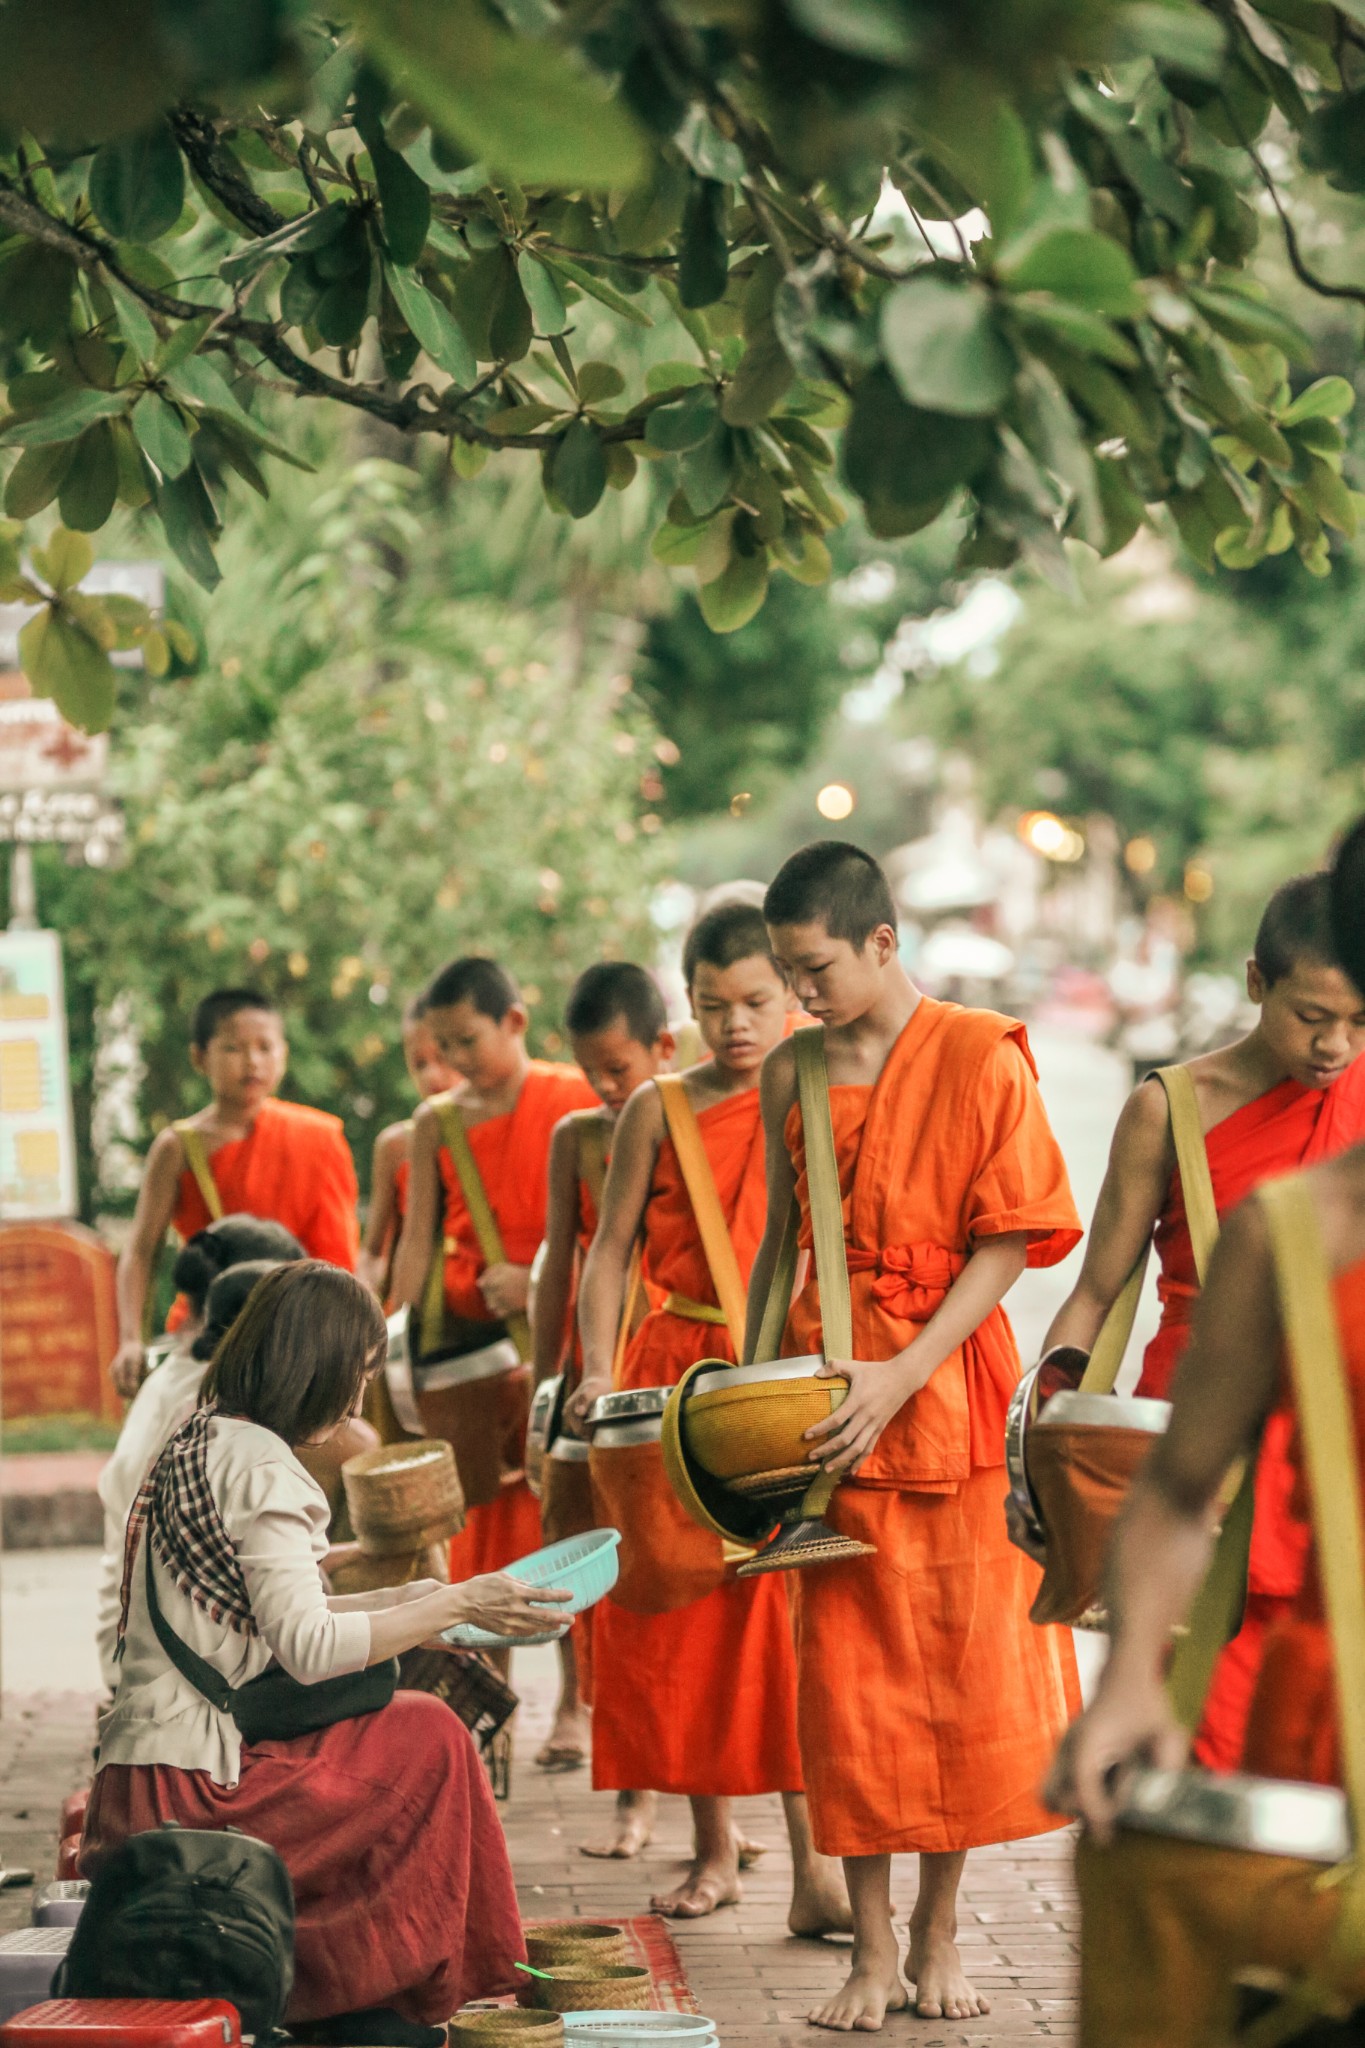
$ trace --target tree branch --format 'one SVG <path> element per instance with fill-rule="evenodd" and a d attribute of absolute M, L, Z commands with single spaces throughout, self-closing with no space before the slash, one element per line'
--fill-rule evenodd
<path fill-rule="evenodd" d="M 221 143 L 211 121 L 193 109 L 182 106 L 170 112 L 169 123 L 176 140 L 199 179 L 235 219 L 253 235 L 261 238 L 286 225 L 288 219 L 255 191 Z"/>
<path fill-rule="evenodd" d="M 1294 273 L 1302 284 L 1319 296 L 1346 300 L 1365 305 L 1365 289 L 1332 283 L 1313 272 L 1303 258 L 1296 229 L 1289 217 L 1278 190 L 1254 143 L 1245 139 L 1244 146 L 1280 221 L 1287 258 Z"/>

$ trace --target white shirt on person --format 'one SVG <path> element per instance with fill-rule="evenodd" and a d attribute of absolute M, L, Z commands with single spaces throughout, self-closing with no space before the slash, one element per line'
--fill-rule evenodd
<path fill-rule="evenodd" d="M 161 1610 L 170 1627 L 234 1687 L 260 1675 L 273 1660 L 301 1682 L 314 1682 L 363 1669 L 370 1659 L 371 1633 L 366 1607 L 393 1607 L 430 1589 L 424 1585 L 341 1598 L 327 1595 L 319 1567 L 328 1547 L 329 1506 L 322 1490 L 277 1434 L 245 1419 L 215 1416 L 208 1427 L 206 1468 L 209 1488 L 237 1556 L 259 1635 L 242 1634 L 212 1617 L 179 1588 L 154 1553 L 155 1586 Z M 163 1765 L 208 1772 L 216 1783 L 232 1787 L 240 1778 L 241 1737 L 232 1716 L 218 1711 L 171 1663 L 156 1638 L 147 1607 L 144 1554 L 140 1544 L 131 1579 L 129 1616 L 115 1699 L 100 1725 L 99 1765 Z"/>

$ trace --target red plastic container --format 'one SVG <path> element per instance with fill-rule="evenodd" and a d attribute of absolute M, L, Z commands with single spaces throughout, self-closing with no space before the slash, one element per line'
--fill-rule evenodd
<path fill-rule="evenodd" d="M 73 1880 L 80 1876 L 78 1863 L 82 1837 L 79 1831 L 64 1838 L 61 1842 L 58 1855 L 55 1876 L 58 1880 Z"/>
<path fill-rule="evenodd" d="M 0 2027 L 0 2048 L 236 2048 L 242 2038 L 237 2010 L 226 2001 L 213 1999 L 180 2002 L 132 1999 L 51 1999 L 20 2012 Z"/>
<path fill-rule="evenodd" d="M 82 1831 L 91 1793 L 91 1787 L 86 1786 L 68 1796 L 62 1805 L 59 1829 L 59 1841 L 63 1841 L 72 1834 L 78 1834 Z"/>

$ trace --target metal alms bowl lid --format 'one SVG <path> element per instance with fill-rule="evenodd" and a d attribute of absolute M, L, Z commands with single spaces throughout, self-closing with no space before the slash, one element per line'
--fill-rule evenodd
<path fill-rule="evenodd" d="M 554 1376 L 541 1382 L 533 1394 L 528 1424 L 528 1444 L 543 1452 L 547 1445 L 551 1420 L 562 1386 L 562 1376 Z"/>
<path fill-rule="evenodd" d="M 1232 1773 L 1144 1768 L 1134 1773 L 1124 1792 L 1118 1816 L 1121 1826 L 1142 1832 L 1327 1864 L 1339 1864 L 1352 1853 L 1351 1829 L 1345 1795 L 1339 1788 Z"/>
<path fill-rule="evenodd" d="M 586 1462 L 589 1456 L 590 1447 L 586 1439 L 560 1433 L 550 1446 L 546 1456 L 557 1463 L 575 1463 Z"/>
<path fill-rule="evenodd" d="M 717 1364 L 714 1370 L 698 1375 L 689 1390 L 693 1396 L 734 1388 L 788 1380 L 811 1379 L 825 1362 L 822 1354 L 804 1356 L 739 1367 Z"/>
<path fill-rule="evenodd" d="M 600 1397 L 594 1404 L 587 1417 L 587 1426 L 591 1431 L 601 1426 L 662 1416 L 672 1390 L 667 1386 L 623 1390 Z"/>
<path fill-rule="evenodd" d="M 1170 1419 L 1171 1405 L 1168 1401 L 1133 1395 L 1118 1395 L 1067 1390 L 1055 1394 L 1032 1420 L 1034 1429 L 1053 1424 L 1097 1425 L 1160 1434 L 1165 1432 Z"/>

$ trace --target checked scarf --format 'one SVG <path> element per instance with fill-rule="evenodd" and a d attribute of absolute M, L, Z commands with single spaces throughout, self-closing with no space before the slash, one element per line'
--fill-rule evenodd
<path fill-rule="evenodd" d="M 131 1511 L 126 1536 L 117 1655 L 123 1654 L 134 1566 L 144 1528 L 159 1561 L 170 1571 L 177 1587 L 214 1620 L 245 1636 L 258 1635 L 245 1582 L 231 1541 L 209 1487 L 207 1472 L 208 1429 L 217 1411 L 211 1406 L 198 1408 L 169 1441 L 143 1483 Z"/>

